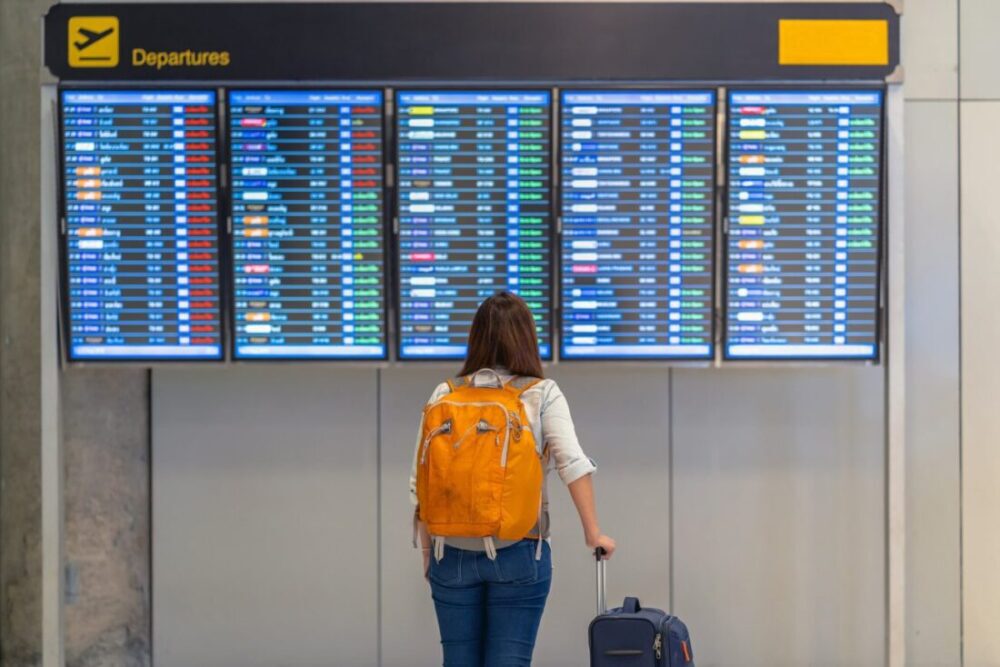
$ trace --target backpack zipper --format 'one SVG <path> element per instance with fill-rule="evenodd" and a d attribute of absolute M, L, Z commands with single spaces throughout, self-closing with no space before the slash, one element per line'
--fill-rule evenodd
<path fill-rule="evenodd" d="M 509 410 L 502 404 L 498 402 L 461 402 L 444 400 L 440 400 L 435 404 L 442 404 L 472 406 L 495 406 L 501 409 L 504 415 L 505 425 L 507 426 L 503 448 L 501 455 L 501 467 L 506 467 L 507 461 L 507 455 L 509 446 L 511 425 L 511 419 Z"/>
<path fill-rule="evenodd" d="M 447 421 L 431 431 L 425 439 L 422 446 L 422 450 L 420 462 L 422 466 L 426 462 L 429 445 L 432 439 L 438 435 L 444 433 L 450 433 L 452 425 L 451 421 Z"/>
<path fill-rule="evenodd" d="M 505 438 L 501 455 L 501 460 L 500 464 L 502 468 L 506 468 L 512 427 L 509 415 L 508 416 L 507 426 L 505 434 Z"/>
<path fill-rule="evenodd" d="M 478 433 L 483 433 L 493 431 L 500 431 L 499 427 L 495 427 L 484 419 L 481 419 L 479 422 L 473 425 L 469 426 L 459 439 L 454 443 L 453 447 L 456 451 L 474 429 Z"/>
<path fill-rule="evenodd" d="M 462 434 L 455 442 L 452 448 L 457 450 L 467 437 L 472 430 L 476 428 L 476 424 L 467 428 Z"/>

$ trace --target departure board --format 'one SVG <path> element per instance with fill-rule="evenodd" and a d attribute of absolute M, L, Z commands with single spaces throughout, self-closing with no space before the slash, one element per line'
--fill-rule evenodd
<path fill-rule="evenodd" d="M 878 91 L 731 91 L 729 125 L 726 358 L 877 358 L 878 346 L 882 92 Z"/>
<path fill-rule="evenodd" d="M 376 91 L 285 90 L 281 91 L 229 91 L 229 105 L 234 304 L 234 358 L 383 359 L 387 354 L 383 198 L 383 139 L 382 92 Z"/>
<path fill-rule="evenodd" d="M 94 91 L 63 90 L 61 94 L 62 144 L 65 228 L 64 266 L 69 359 L 74 360 L 129 360 L 218 359 L 222 357 L 218 240 L 215 92 L 209 91 Z"/>
<path fill-rule="evenodd" d="M 561 102 L 561 138 L 562 294 L 561 356 L 565 358 L 709 358 L 713 355 L 715 99 L 713 91 L 564 91 Z"/>
<path fill-rule="evenodd" d="M 542 359 L 551 358 L 551 298 L 550 93 L 545 91 L 479 91 L 399 92 L 397 99 L 398 137 L 398 193 L 400 358 L 463 358 L 473 314 L 484 299 L 502 290 L 516 293 L 526 301 L 534 314 Z"/>

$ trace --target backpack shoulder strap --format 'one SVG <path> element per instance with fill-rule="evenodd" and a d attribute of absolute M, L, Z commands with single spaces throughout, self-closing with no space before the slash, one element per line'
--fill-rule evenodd
<path fill-rule="evenodd" d="M 532 387 L 538 384 L 543 379 L 529 376 L 515 376 L 505 384 L 505 388 L 511 391 L 516 395 L 519 396 Z"/>

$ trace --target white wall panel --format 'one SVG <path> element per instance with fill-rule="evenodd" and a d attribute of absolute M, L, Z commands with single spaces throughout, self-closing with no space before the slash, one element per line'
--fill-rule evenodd
<path fill-rule="evenodd" d="M 961 97 L 979 99 L 1000 99 L 1000 69 L 996 66 L 1000 59 L 1000 42 L 997 38 L 997 28 L 1000 24 L 1000 3 L 995 0 L 960 0 L 960 33 L 961 37 L 960 54 Z"/>
<path fill-rule="evenodd" d="M 442 664 L 437 624 L 429 587 L 421 572 L 422 556 L 411 545 L 413 509 L 409 501 L 408 482 L 422 408 L 436 386 L 459 369 L 436 365 L 417 365 L 381 370 L 381 464 L 380 468 L 382 509 L 382 596 L 381 611 L 383 632 L 382 663 L 385 667 L 408 667 Z"/>
<path fill-rule="evenodd" d="M 375 438 L 374 372 L 277 366 L 216 372 L 157 370 L 154 377 L 155 650 L 158 665 L 374 665 L 376 622 L 374 449 L 357 446 Z M 676 371 L 676 610 L 692 623 L 700 664 L 875 664 L 883 642 L 881 369 L 850 368 L 789 371 Z M 635 593 L 652 605 L 667 607 L 670 601 L 670 374 L 665 368 L 564 366 L 551 372 L 567 393 L 584 447 L 601 467 L 595 479 L 602 527 L 619 541 L 620 551 L 610 566 L 610 600 Z M 429 591 L 419 572 L 419 555 L 410 549 L 410 513 L 406 484 L 419 410 L 429 391 L 450 369 L 422 366 L 381 371 L 382 651 L 383 665 L 438 665 L 439 647 Z M 567 491 L 552 477 L 555 570 L 553 589 L 535 654 L 539 667 L 575 667 L 586 662 L 586 627 L 593 614 L 593 566 Z M 330 441 L 355 443 L 350 449 L 327 447 Z"/>
<path fill-rule="evenodd" d="M 959 424 L 958 187 L 958 102 L 907 102 L 906 107 L 906 155 L 907 389 L 907 561 L 906 574 L 907 665 L 958 665 L 961 659 L 961 609 Z"/>
<path fill-rule="evenodd" d="M 1000 338 L 1000 218 L 997 207 L 997 157 L 1000 153 L 1000 102 L 971 102 L 961 104 L 962 223 L 961 236 L 962 264 L 962 435 L 964 616 L 964 654 L 966 667 L 994 667 L 1000 664 L 1000 497 L 1000 378 L 997 349 Z M 1000 4 L 996 4 L 997 12 L 988 15 L 997 25 L 1000 20 Z M 984 3 L 971 3 L 972 8 L 982 11 Z M 994 67 L 1000 53 L 994 51 Z"/>
<path fill-rule="evenodd" d="M 691 625 L 698 666 L 883 665 L 885 652 L 885 570 L 883 369 L 862 367 L 816 368 L 794 369 L 730 369 L 723 371 L 676 371 L 673 387 L 674 443 L 674 610 Z"/>
<path fill-rule="evenodd" d="M 902 60 L 905 71 L 905 95 L 907 99 L 957 99 L 958 86 L 958 0 L 907 0 L 901 23 L 902 37 Z"/>
<path fill-rule="evenodd" d="M 154 657 L 157 667 L 365 667 L 377 664 L 377 560 L 376 379 L 374 371 L 260 364 L 255 367 L 155 370 L 152 384 L 153 586 Z"/>

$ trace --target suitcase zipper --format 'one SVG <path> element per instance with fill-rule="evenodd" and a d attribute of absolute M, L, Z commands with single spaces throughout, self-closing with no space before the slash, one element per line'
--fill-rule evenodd
<path fill-rule="evenodd" d="M 662 660 L 662 634 L 659 632 L 657 632 L 654 639 L 653 647 L 656 659 L 658 662 Z"/>

